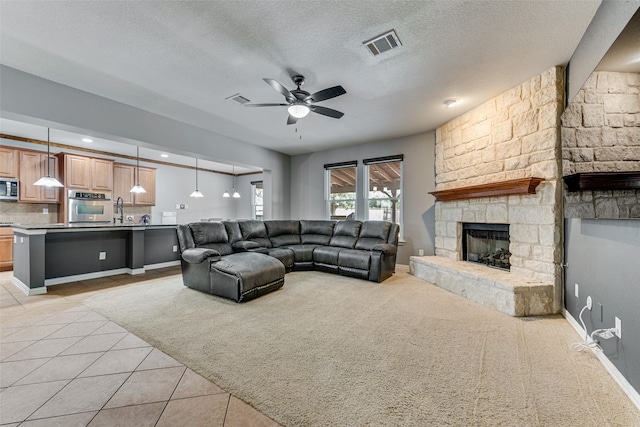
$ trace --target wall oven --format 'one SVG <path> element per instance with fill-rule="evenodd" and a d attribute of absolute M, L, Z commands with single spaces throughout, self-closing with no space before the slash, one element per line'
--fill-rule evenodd
<path fill-rule="evenodd" d="M 0 178 L 0 200 L 5 201 L 18 201 L 19 197 L 19 184 L 17 179 L 7 178 Z"/>
<path fill-rule="evenodd" d="M 76 190 L 68 190 L 68 224 L 87 223 L 111 223 L 113 219 L 113 206 L 111 198 L 111 193 L 103 193 L 87 192 Z"/>

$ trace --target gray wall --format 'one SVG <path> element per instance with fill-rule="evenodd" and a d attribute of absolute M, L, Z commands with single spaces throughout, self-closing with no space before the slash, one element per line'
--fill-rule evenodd
<path fill-rule="evenodd" d="M 429 132 L 418 135 L 385 141 L 375 142 L 326 151 L 294 156 L 291 162 L 291 218 L 312 219 L 325 219 L 324 188 L 324 164 L 355 160 L 358 160 L 358 185 L 363 185 L 363 170 L 362 159 L 393 155 L 404 154 L 404 173 L 403 177 L 404 203 L 403 217 L 404 225 L 402 232 L 405 244 L 399 248 L 398 263 L 408 264 L 410 255 L 417 255 L 419 249 L 424 249 L 426 255 L 434 255 L 435 224 L 434 197 L 426 193 L 435 190 L 435 171 L 434 167 L 435 149 L 435 132 Z M 361 202 L 358 206 L 358 215 L 362 215 L 364 207 Z"/>
<path fill-rule="evenodd" d="M 96 137 L 145 146 L 161 147 L 180 154 L 191 155 L 195 153 L 214 160 L 262 168 L 269 177 L 265 182 L 265 216 L 275 219 L 288 219 L 290 212 L 289 186 L 290 180 L 290 156 L 260 147 L 178 121 L 139 109 L 99 96 L 63 85 L 5 66 L 0 66 L 0 113 L 6 118 L 73 132 L 89 131 Z"/>
<path fill-rule="evenodd" d="M 584 312 L 583 317 L 589 334 L 595 329 L 615 327 L 614 318 L 619 317 L 622 323 L 622 339 L 613 338 L 601 342 L 605 354 L 609 359 L 636 390 L 640 391 L 640 221 L 636 220 L 567 218 L 565 222 L 565 257 L 567 265 L 565 279 L 565 307 L 578 322 L 580 310 L 585 306 L 587 297 L 591 296 L 593 300 L 593 310 Z M 574 284 L 579 283 L 579 298 L 575 297 Z M 601 321 L 599 304 L 603 305 Z"/>

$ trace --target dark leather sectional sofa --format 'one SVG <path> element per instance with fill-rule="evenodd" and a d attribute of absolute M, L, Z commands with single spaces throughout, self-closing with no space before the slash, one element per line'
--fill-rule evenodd
<path fill-rule="evenodd" d="M 177 230 L 181 253 L 181 261 L 184 284 L 189 287 L 213 294 L 233 299 L 239 302 L 254 298 L 281 287 L 284 282 L 284 272 L 299 270 L 316 270 L 349 276 L 376 282 L 381 282 L 391 276 L 395 270 L 399 228 L 397 224 L 385 221 L 363 221 L 281 220 L 268 221 L 241 220 L 216 223 L 201 222 L 178 226 Z"/>

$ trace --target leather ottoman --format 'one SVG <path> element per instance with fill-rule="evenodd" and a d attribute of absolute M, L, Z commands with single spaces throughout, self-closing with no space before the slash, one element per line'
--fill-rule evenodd
<path fill-rule="evenodd" d="M 237 302 L 243 302 L 253 299 L 282 287 L 284 283 L 285 267 L 278 259 L 264 254 L 253 252 L 242 252 L 224 256 L 219 261 L 211 263 L 210 273 L 211 294 L 232 299 Z"/>

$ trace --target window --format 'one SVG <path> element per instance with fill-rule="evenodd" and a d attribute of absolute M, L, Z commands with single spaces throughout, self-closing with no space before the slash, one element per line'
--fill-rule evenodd
<path fill-rule="evenodd" d="M 263 219 L 263 181 L 251 181 L 252 193 L 252 203 L 253 219 L 259 220 Z"/>
<path fill-rule="evenodd" d="M 325 187 L 326 191 L 325 200 L 327 208 L 327 217 L 333 220 L 355 219 L 356 210 L 357 168 L 357 161 L 328 164 L 325 165 L 325 176 L 326 182 Z"/>
<path fill-rule="evenodd" d="M 365 166 L 366 186 L 365 192 L 366 206 L 365 218 L 369 220 L 384 220 L 393 222 L 402 225 L 402 179 L 403 159 L 402 155 L 368 159 L 362 160 Z"/>

